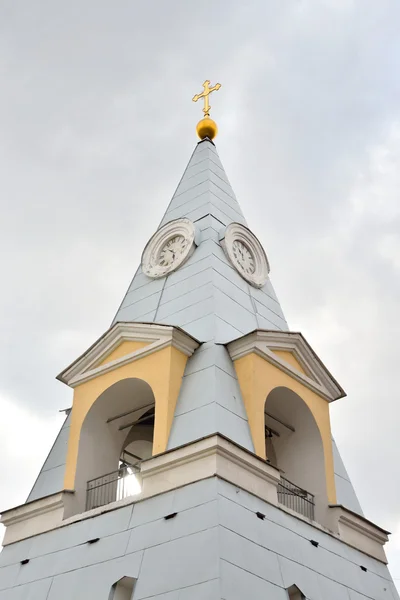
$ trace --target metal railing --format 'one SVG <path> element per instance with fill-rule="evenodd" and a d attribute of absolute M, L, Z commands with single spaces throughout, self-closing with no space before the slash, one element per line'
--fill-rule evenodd
<path fill-rule="evenodd" d="M 284 505 L 294 511 L 314 521 L 314 508 L 315 506 L 314 495 L 299 487 L 288 480 L 281 476 L 277 491 L 278 497 L 278 502 Z"/>
<path fill-rule="evenodd" d="M 93 479 L 87 482 L 86 501 L 86 510 L 90 510 L 133 495 L 140 493 L 140 483 L 139 481 L 140 465 L 126 465 L 122 466 L 116 471 L 109 473 L 98 478 Z"/>

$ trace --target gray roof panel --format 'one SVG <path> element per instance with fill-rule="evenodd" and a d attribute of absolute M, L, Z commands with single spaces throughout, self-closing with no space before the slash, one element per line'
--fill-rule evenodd
<path fill-rule="evenodd" d="M 44 464 L 35 482 L 26 502 L 29 502 L 37 499 L 57 492 L 62 490 L 64 486 L 65 467 L 70 426 L 70 415 L 67 416 Z"/>
<path fill-rule="evenodd" d="M 363 516 L 363 512 L 350 479 L 345 468 L 335 441 L 332 439 L 332 443 L 334 462 L 335 480 L 337 496 L 337 503 L 342 505 L 354 512 L 362 516 Z"/>

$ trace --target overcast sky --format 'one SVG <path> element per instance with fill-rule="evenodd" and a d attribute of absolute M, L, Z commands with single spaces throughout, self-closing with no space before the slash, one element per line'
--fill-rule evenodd
<path fill-rule="evenodd" d="M 2 0 L 0 7 L 0 343 L 0 510 L 24 502 L 64 417 L 58 411 L 71 405 L 72 392 L 54 377 L 108 328 L 140 259 L 144 245 L 157 226 L 196 144 L 195 127 L 202 108 L 190 101 L 206 77 L 223 88 L 212 97 L 213 115 L 219 124 L 218 151 L 249 224 L 264 245 L 271 264 L 271 278 L 292 330 L 301 330 L 349 396 L 331 406 L 333 432 L 366 516 L 394 533 L 388 551 L 392 574 L 400 584 L 399 308 L 400 304 L 400 5 L 399 0 L 205 0 L 195 3 L 182 0 L 135 1 L 77 0 Z"/>

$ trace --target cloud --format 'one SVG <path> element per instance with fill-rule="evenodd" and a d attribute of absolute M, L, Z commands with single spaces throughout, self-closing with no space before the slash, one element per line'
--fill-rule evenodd
<path fill-rule="evenodd" d="M 12 398 L 0 396 L 0 411 L 2 415 L 0 422 L 0 435 L 3 461 L 1 467 L 2 481 L 6 481 L 7 485 L 0 486 L 0 507 L 4 509 L 21 504 L 26 500 L 29 490 L 32 486 L 45 459 L 66 416 L 54 411 L 50 417 L 44 417 L 35 413 L 33 406 L 29 409 L 19 407 Z"/>

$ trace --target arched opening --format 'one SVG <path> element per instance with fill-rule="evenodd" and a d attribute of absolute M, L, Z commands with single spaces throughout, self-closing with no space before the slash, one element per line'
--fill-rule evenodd
<path fill-rule="evenodd" d="M 133 594 L 135 579 L 131 577 L 127 577 L 123 577 L 112 586 L 111 591 L 109 596 L 109 600 L 131 600 Z"/>
<path fill-rule="evenodd" d="M 99 396 L 88 412 L 81 428 L 75 481 L 75 493 L 70 514 L 92 509 L 140 492 L 139 474 L 141 461 L 152 456 L 154 426 L 155 400 L 151 387 L 143 380 L 135 378 L 127 378 L 112 385 Z"/>
<path fill-rule="evenodd" d="M 289 600 L 304 600 L 305 596 L 301 591 L 296 585 L 292 585 L 291 587 L 287 589 Z"/>
<path fill-rule="evenodd" d="M 278 487 L 278 501 L 295 511 L 313 520 L 323 523 L 327 521 L 328 500 L 327 495 L 324 453 L 322 440 L 319 429 L 311 411 L 301 397 L 291 390 L 285 387 L 278 387 L 270 392 L 265 403 L 265 435 L 267 460 L 281 470 L 281 482 Z"/>

